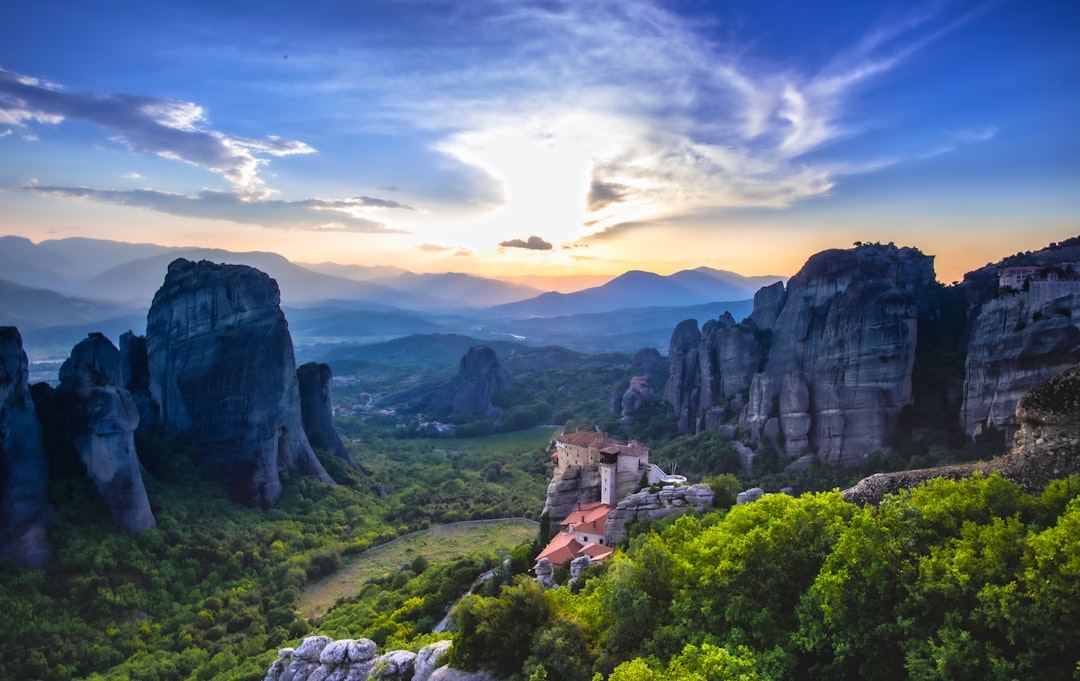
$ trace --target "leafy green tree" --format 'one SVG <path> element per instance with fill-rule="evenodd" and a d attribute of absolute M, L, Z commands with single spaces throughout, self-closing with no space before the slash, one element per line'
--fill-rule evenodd
<path fill-rule="evenodd" d="M 530 579 L 520 577 L 515 584 L 504 589 L 499 597 L 470 596 L 461 600 L 451 614 L 458 628 L 449 657 L 449 664 L 455 668 L 471 671 L 486 669 L 503 678 L 521 672 L 524 661 L 530 656 L 533 638 L 536 632 L 547 624 L 553 613 L 552 605 L 540 587 Z"/>

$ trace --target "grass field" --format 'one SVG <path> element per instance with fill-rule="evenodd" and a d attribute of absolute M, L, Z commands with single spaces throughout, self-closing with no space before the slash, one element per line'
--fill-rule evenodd
<path fill-rule="evenodd" d="M 389 543 L 343 559 L 343 567 L 331 576 L 308 583 L 301 594 L 298 609 L 305 618 L 314 619 L 325 615 L 338 599 L 354 596 L 366 581 L 395 573 L 418 556 L 424 556 L 431 565 L 452 561 L 480 550 L 489 550 L 497 555 L 506 554 L 513 548 L 536 535 L 538 523 L 525 519 L 505 519 L 488 521 L 470 521 L 442 525 L 405 535 Z"/>
<path fill-rule="evenodd" d="M 498 434 L 469 439 L 463 438 L 456 438 L 433 440 L 438 449 L 449 450 L 463 450 L 483 453 L 518 452 L 545 448 L 552 439 L 562 431 L 563 427 L 558 425 L 543 425 L 524 430 Z"/>

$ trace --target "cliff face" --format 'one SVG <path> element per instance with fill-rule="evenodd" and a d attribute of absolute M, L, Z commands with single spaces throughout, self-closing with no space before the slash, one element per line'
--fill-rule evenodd
<path fill-rule="evenodd" d="M 1025 492 L 1037 494 L 1052 480 L 1080 473 L 1080 364 L 1057 374 L 1023 395 L 1016 404 L 1014 414 L 1019 427 L 1012 450 L 1003 456 L 988 462 L 873 475 L 860 481 L 857 485 L 843 492 L 845 500 L 857 503 L 878 503 L 887 494 L 915 486 L 933 478 L 959 479 L 977 473 L 986 475 L 997 473 L 1018 483 Z"/>
<path fill-rule="evenodd" d="M 934 283 L 933 259 L 914 249 L 874 244 L 847 250 L 829 250 L 813 256 L 783 290 L 778 284 L 759 291 L 751 317 L 738 325 L 729 317 L 707 323 L 696 346 L 692 336 L 697 324 L 691 320 L 677 326 L 672 339 L 672 370 L 664 397 L 675 407 L 680 431 L 716 427 L 728 416 L 738 413 L 741 421 L 757 435 L 771 418 L 778 418 L 783 453 L 794 458 L 805 448 L 815 448 L 823 462 L 853 466 L 872 450 L 883 448 L 897 423 L 901 408 L 910 403 L 919 311 L 928 304 L 928 291 Z"/>
<path fill-rule="evenodd" d="M 599 463 L 578 466 L 569 466 L 561 475 L 556 473 L 548 486 L 544 511 L 554 521 L 560 521 L 568 516 L 577 505 L 600 501 L 602 483 Z"/>
<path fill-rule="evenodd" d="M 1031 387 L 1080 361 L 1080 291 L 1073 291 L 1068 283 L 1034 282 L 1028 291 L 1003 296 L 986 302 L 973 323 L 966 364 L 961 421 L 965 434 L 974 435 L 987 425 L 995 425 L 1010 434 L 1019 426 L 1015 410 L 1018 399 Z"/>
<path fill-rule="evenodd" d="M 99 494 L 121 526 L 131 533 L 156 526 L 141 476 L 141 468 L 134 443 L 134 432 L 140 421 L 138 409 L 128 390 L 118 387 L 122 379 L 120 351 L 102 334 L 93 333 L 74 347 L 70 356 L 61 367 L 59 392 L 66 407 L 69 434 Z"/>
<path fill-rule="evenodd" d="M 150 391 L 159 406 L 165 434 L 186 433 L 193 439 L 237 502 L 266 508 L 275 505 L 281 493 L 280 471 L 289 467 L 326 481 L 331 481 L 313 453 L 302 426 L 299 393 L 293 349 L 276 282 L 263 273 L 250 267 L 178 260 L 170 264 L 163 286 L 157 291 L 148 314 L 146 342 L 149 361 Z"/>
<path fill-rule="evenodd" d="M 299 388 L 302 419 L 304 430 L 313 446 L 327 451 L 344 460 L 354 470 L 358 466 L 346 449 L 333 424 L 331 389 L 332 372 L 329 366 L 323 363 L 309 362 L 299 367 L 297 373 Z"/>
<path fill-rule="evenodd" d="M 52 510 L 48 498 L 48 469 L 42 445 L 41 430 L 27 383 L 28 360 L 23 348 L 20 334 L 15 327 L 0 327 L 0 555 L 7 556 L 26 566 L 35 568 L 43 565 L 52 551 L 44 528 Z"/>

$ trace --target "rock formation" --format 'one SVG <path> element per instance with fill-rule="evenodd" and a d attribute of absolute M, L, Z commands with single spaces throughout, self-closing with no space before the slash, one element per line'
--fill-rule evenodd
<path fill-rule="evenodd" d="M 414 681 L 428 681 L 439 678 L 460 678 L 464 680 L 486 681 L 493 678 L 488 675 L 456 677 L 452 674 L 435 675 L 447 669 L 445 662 L 452 644 L 445 640 L 424 647 L 417 653 L 400 650 L 378 655 L 376 644 L 368 639 L 344 639 L 335 641 L 326 636 L 306 637 L 298 648 L 283 648 L 265 676 L 265 681 L 364 681 L 368 679 L 398 679 Z"/>
<path fill-rule="evenodd" d="M 510 384 L 508 374 L 499 362 L 494 351 L 489 346 L 481 345 L 470 348 L 459 364 L 459 372 L 451 384 L 452 396 L 452 417 L 461 417 L 473 414 L 483 414 L 494 420 L 501 418 L 501 409 L 492 403 L 492 398 L 501 390 L 509 389 Z"/>
<path fill-rule="evenodd" d="M 42 446 L 41 430 L 27 383 L 28 359 L 23 349 L 21 337 L 16 327 L 0 327 L 0 555 L 8 556 L 25 566 L 33 568 L 41 567 L 49 557 L 51 550 L 45 528 L 52 509 L 48 499 L 48 467 Z"/>
<path fill-rule="evenodd" d="M 499 362 L 495 353 L 488 345 L 478 345 L 470 348 L 460 361 L 457 375 L 452 380 L 431 382 L 380 397 L 373 402 L 378 407 L 408 405 L 414 409 L 446 414 L 447 418 L 463 419 L 475 416 L 483 416 L 496 422 L 502 416 L 502 409 L 493 404 L 492 399 L 498 392 L 510 388 L 509 375 Z"/>
<path fill-rule="evenodd" d="M 66 406 L 68 430 L 81 460 L 104 502 L 110 509 L 119 525 L 131 533 L 156 526 L 141 475 L 141 467 L 134 443 L 134 432 L 140 421 L 138 409 L 128 390 L 118 387 L 122 380 L 120 351 L 101 333 L 92 333 L 77 345 L 59 370 L 61 400 Z"/>
<path fill-rule="evenodd" d="M 554 522 L 564 519 L 578 506 L 599 501 L 601 493 L 601 477 L 598 463 L 581 466 L 570 466 L 561 474 L 556 473 L 548 486 L 544 510 Z"/>
<path fill-rule="evenodd" d="M 669 347 L 670 376 L 664 390 L 664 400 L 673 407 L 679 432 L 687 432 L 696 414 L 701 384 L 701 368 L 699 358 L 699 347 L 701 343 L 701 334 L 696 320 L 690 319 L 679 323 L 673 332 Z"/>
<path fill-rule="evenodd" d="M 1020 425 L 1013 449 L 1005 455 L 989 462 L 877 474 L 864 479 L 843 493 L 845 499 L 855 503 L 877 503 L 887 494 L 915 486 L 927 480 L 940 477 L 958 479 L 977 473 L 990 474 L 995 472 L 1018 483 L 1027 493 L 1038 493 L 1052 480 L 1080 472 L 1080 364 L 1049 379 L 1023 396 L 1015 406 L 1015 415 Z"/>
<path fill-rule="evenodd" d="M 352 468 L 359 468 L 345 447 L 334 426 L 331 395 L 331 385 L 332 373 L 330 367 L 323 363 L 309 362 L 299 367 L 297 373 L 300 396 L 301 414 L 304 430 L 312 446 L 329 452 L 342 459 Z"/>
<path fill-rule="evenodd" d="M 156 293 L 148 315 L 146 341 L 149 362 L 151 395 L 160 407 L 165 435 L 186 434 L 195 442 L 236 501 L 265 508 L 275 505 L 281 494 L 280 470 L 293 468 L 327 482 L 332 482 L 315 456 L 303 429 L 294 353 L 276 282 L 252 267 L 178 259 L 170 264 L 163 285 Z"/>
<path fill-rule="evenodd" d="M 778 441 L 787 457 L 794 458 L 810 447 L 823 461 L 840 465 L 856 465 L 871 451 L 884 447 L 897 424 L 901 409 L 911 402 L 918 315 L 928 305 L 929 291 L 934 283 L 933 258 L 911 248 L 872 244 L 848 250 L 831 250 L 814 255 L 783 289 L 779 283 L 758 291 L 750 318 L 738 324 L 728 315 L 706 324 L 699 336 L 694 320 L 681 323 L 673 333 L 670 352 L 671 370 L 664 397 L 674 407 L 680 432 L 717 427 L 735 413 L 757 438 L 770 419 L 778 419 Z"/>
<path fill-rule="evenodd" d="M 971 437 L 991 424 L 1004 430 L 1008 438 L 1018 427 L 1015 410 L 1018 399 L 1031 387 L 1080 361 L 1080 293 L 1052 282 L 1034 282 L 1028 291 L 1014 293 L 990 300 L 983 305 L 972 327 L 967 355 L 961 419 L 964 432 Z"/>
<path fill-rule="evenodd" d="M 680 514 L 690 510 L 701 513 L 711 510 L 714 496 L 713 490 L 706 484 L 678 485 L 663 487 L 655 492 L 644 490 L 628 496 L 621 500 L 608 516 L 605 528 L 605 539 L 609 545 L 615 545 L 622 538 L 627 524 L 635 520 L 642 519 L 656 520 L 671 515 Z"/>

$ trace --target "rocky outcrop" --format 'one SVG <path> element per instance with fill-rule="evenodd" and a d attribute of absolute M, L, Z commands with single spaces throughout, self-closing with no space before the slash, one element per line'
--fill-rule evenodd
<path fill-rule="evenodd" d="M 452 675 L 435 676 L 444 669 L 451 641 L 440 641 L 424 647 L 417 653 L 400 650 L 378 655 L 375 643 L 368 639 L 344 639 L 335 641 L 325 636 L 313 636 L 304 639 L 299 647 L 282 649 L 266 675 L 265 681 L 365 681 L 369 679 L 411 681 L 428 681 L 438 678 L 459 678 Z M 472 679 L 481 677 L 466 676 L 461 678 Z"/>
<path fill-rule="evenodd" d="M 509 375 L 499 362 L 495 353 L 488 345 L 478 345 L 470 348 L 460 361 L 458 372 L 454 378 L 448 381 L 429 382 L 380 397 L 374 401 L 375 406 L 385 407 L 406 405 L 415 409 L 445 414 L 448 418 L 461 419 L 480 416 L 496 421 L 501 418 L 502 409 L 493 404 L 492 399 L 499 392 L 510 387 Z"/>
<path fill-rule="evenodd" d="M 215 470 L 235 501 L 265 508 L 275 505 L 281 494 L 280 471 L 290 467 L 327 482 L 332 482 L 314 454 L 302 426 L 298 383 L 292 343 L 281 305 L 277 283 L 268 276 L 251 267 L 178 259 L 170 264 L 164 282 L 155 296 L 148 315 L 146 341 L 149 362 L 151 394 L 160 408 L 165 435 L 186 434 L 200 448 L 206 462 Z"/>
<path fill-rule="evenodd" d="M 309 362 L 299 367 L 297 371 L 303 427 L 311 445 L 315 447 L 329 452 L 342 459 L 352 468 L 359 468 L 345 447 L 334 426 L 331 393 L 332 372 L 329 366 L 323 363 Z"/>
<path fill-rule="evenodd" d="M 621 500 L 608 516 L 605 528 L 605 540 L 608 545 L 615 545 L 624 535 L 627 524 L 639 519 L 656 520 L 667 516 L 684 513 L 689 510 L 701 513 L 711 510 L 714 496 L 713 490 L 706 484 L 676 485 L 663 487 L 657 491 L 644 490 L 628 496 Z"/>
<path fill-rule="evenodd" d="M 654 397 L 655 393 L 646 376 L 637 375 L 632 378 L 628 387 L 623 393 L 616 393 L 612 401 L 612 412 L 620 414 L 620 420 L 625 423 L 629 421 L 633 413 L 641 409 L 647 401 Z"/>
<path fill-rule="evenodd" d="M 911 401 L 911 380 L 914 364 L 919 306 L 934 282 L 933 259 L 914 249 L 872 245 L 846 251 L 834 250 L 817 254 L 788 282 L 786 299 L 772 329 L 771 344 L 764 371 L 753 381 L 749 406 L 742 418 L 755 431 L 769 421 L 775 403 L 788 456 L 795 457 L 806 447 L 816 448 L 821 461 L 839 465 L 855 465 L 873 450 L 883 448 L 896 425 L 901 409 Z"/>
<path fill-rule="evenodd" d="M 1023 396 L 1015 406 L 1015 415 L 1020 425 L 1013 449 L 1005 455 L 989 462 L 879 474 L 868 477 L 843 492 L 845 500 L 856 503 L 878 503 L 887 494 L 915 486 L 933 478 L 961 479 L 976 473 L 986 474 L 997 473 L 1018 483 L 1027 493 L 1038 493 L 1052 480 L 1080 472 L 1080 366 L 1075 366 L 1046 381 Z"/>
<path fill-rule="evenodd" d="M 460 362 L 458 374 L 451 383 L 452 401 L 452 416 L 458 418 L 474 414 L 483 414 L 494 421 L 501 417 L 501 409 L 492 403 L 492 399 L 499 391 L 508 389 L 510 385 L 509 377 L 505 369 L 501 366 L 493 349 L 485 345 L 471 347 Z"/>
<path fill-rule="evenodd" d="M 679 323 L 673 332 L 669 346 L 670 375 L 664 390 L 664 400 L 673 407 L 679 433 L 687 432 L 695 419 L 699 399 L 701 380 L 701 368 L 699 358 L 699 347 L 701 343 L 701 334 L 696 320 L 690 319 Z"/>
<path fill-rule="evenodd" d="M 814 255 L 784 289 L 780 283 L 758 291 L 751 316 L 737 325 L 729 314 L 706 324 L 697 340 L 694 320 L 681 323 L 673 333 L 670 354 L 672 368 L 664 397 L 675 409 L 679 431 L 718 427 L 735 413 L 757 439 L 770 419 L 778 419 L 777 442 L 788 457 L 796 458 L 807 448 L 816 450 L 822 461 L 839 465 L 857 465 L 872 451 L 885 447 L 897 424 L 901 409 L 911 403 L 918 316 L 929 304 L 929 292 L 935 282 L 932 258 L 912 249 L 871 243 L 848 250 L 831 250 Z"/>
<path fill-rule="evenodd" d="M 139 411 L 129 391 L 119 386 L 123 380 L 121 352 L 101 333 L 91 333 L 87 338 L 77 344 L 59 371 L 60 384 L 58 392 L 65 409 L 69 435 L 89 476 L 94 482 L 99 495 L 121 527 L 131 533 L 156 526 L 142 478 L 140 462 L 135 448 L 134 433 L 140 422 Z"/>
<path fill-rule="evenodd" d="M 543 512 L 548 513 L 552 519 L 559 520 L 567 517 L 578 505 L 596 502 L 600 500 L 602 482 L 600 473 L 599 464 L 587 464 L 580 466 L 569 466 L 560 474 L 556 471 L 548 486 L 545 506 Z"/>
<path fill-rule="evenodd" d="M 52 510 L 48 497 L 48 467 L 42 445 L 41 429 L 27 383 L 28 359 L 22 345 L 21 336 L 15 327 L 0 327 L 0 554 L 11 558 L 25 566 L 33 568 L 41 567 L 47 560 L 51 551 L 45 527 Z"/>
<path fill-rule="evenodd" d="M 1034 282 L 1029 290 L 993 299 L 983 305 L 973 324 L 966 362 L 961 421 L 965 433 L 973 437 L 988 425 L 1003 429 L 1009 438 L 1019 425 L 1015 409 L 1018 399 L 1031 387 L 1080 361 L 1080 295 L 1055 282 Z"/>

